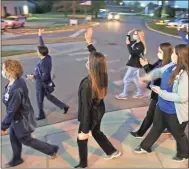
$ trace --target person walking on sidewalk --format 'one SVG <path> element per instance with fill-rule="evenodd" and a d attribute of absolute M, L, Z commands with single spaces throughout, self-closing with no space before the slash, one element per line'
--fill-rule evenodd
<path fill-rule="evenodd" d="M 139 84 L 139 71 L 142 67 L 139 60 L 141 58 L 146 54 L 147 48 L 146 50 L 146 45 L 144 33 L 142 30 L 136 29 L 138 30 L 132 29 L 134 30 L 129 31 L 126 38 L 126 42 L 130 55 L 129 61 L 126 64 L 128 68 L 123 80 L 124 84 L 124 88 L 122 93 L 116 96 L 117 99 L 121 99 L 123 100 L 128 98 L 128 88 L 132 81 L 133 82 L 134 82 L 137 88 L 137 95 L 132 97 L 137 98 L 142 98 L 143 96 L 143 92 L 140 85 Z M 131 41 L 131 37 L 130 35 L 133 31 L 134 32 L 133 39 L 135 40 Z"/>
<path fill-rule="evenodd" d="M 34 116 L 34 112 L 28 95 L 28 89 L 24 80 L 21 76 L 23 75 L 23 70 L 22 66 L 18 61 L 14 60 L 6 60 L 2 66 L 2 76 L 9 81 L 8 85 L 5 87 L 5 91 L 3 97 L 3 103 L 5 104 L 7 113 L 4 119 L 1 124 L 1 135 L 7 134 L 7 130 L 9 127 L 10 140 L 13 152 L 13 156 L 12 160 L 5 165 L 6 168 L 13 167 L 23 163 L 23 159 L 21 157 L 22 148 L 22 144 L 23 144 L 39 151 L 54 158 L 58 151 L 58 146 L 49 144 L 39 140 L 35 139 L 30 134 L 35 130 L 36 126 L 36 121 Z"/>
<path fill-rule="evenodd" d="M 172 134 L 176 141 L 177 149 L 177 155 L 172 159 L 179 162 L 189 158 L 189 141 L 185 133 L 185 129 L 188 123 L 188 66 L 188 62 L 189 46 L 182 44 L 176 46 L 172 55 L 172 63 L 171 63 L 153 71 L 150 74 L 140 79 L 144 81 L 148 81 L 162 77 L 161 83 L 160 87 L 156 86 L 152 86 L 152 90 L 159 95 L 158 99 L 158 103 L 157 105 L 152 128 L 149 133 L 139 146 L 135 151 L 137 153 L 148 153 L 152 151 L 151 148 L 152 146 L 163 132 L 166 127 L 171 134 Z"/>
<path fill-rule="evenodd" d="M 36 66 L 34 75 L 28 75 L 28 79 L 31 80 L 35 79 L 36 85 L 36 94 L 37 102 L 39 110 L 39 116 L 35 119 L 40 120 L 45 119 L 45 113 L 43 109 L 43 107 L 44 97 L 45 97 L 54 104 L 61 109 L 64 109 L 64 114 L 66 114 L 69 108 L 66 104 L 62 102 L 54 96 L 51 94 L 54 90 L 55 85 L 54 84 L 51 77 L 52 64 L 52 60 L 50 55 L 49 54 L 48 49 L 45 45 L 43 40 L 42 35 L 43 30 L 39 29 L 38 36 L 39 36 L 40 46 L 38 46 L 38 50 L 37 52 L 39 56 L 40 60 Z"/>
<path fill-rule="evenodd" d="M 147 60 L 145 59 L 140 59 L 140 62 L 144 69 L 146 73 L 148 73 L 153 70 L 157 68 L 162 67 L 165 65 L 169 64 L 171 61 L 171 56 L 173 52 L 173 46 L 169 43 L 163 43 L 159 45 L 157 57 L 158 55 L 158 60 L 153 64 L 149 64 Z M 153 90 L 151 93 L 151 100 L 147 114 L 142 123 L 142 124 L 139 129 L 135 132 L 131 132 L 131 135 L 135 137 L 136 138 L 142 138 L 143 136 L 150 127 L 152 125 L 155 111 L 157 102 L 158 102 L 158 94 L 156 94 Z M 148 86 L 149 89 L 152 89 L 149 87 L 153 85 L 160 86 L 161 82 L 161 78 L 158 78 L 150 83 Z"/>
<path fill-rule="evenodd" d="M 97 142 L 107 155 L 104 159 L 112 159 L 120 156 L 122 154 L 118 151 L 117 151 L 107 138 L 100 129 L 102 119 L 105 113 L 105 109 L 104 98 L 107 93 L 108 81 L 107 68 L 106 57 L 102 53 L 96 52 L 95 48 L 92 44 L 92 29 L 89 29 L 85 35 L 85 38 L 87 42 L 89 51 L 91 52 L 88 61 L 86 65 L 87 69 L 88 69 L 89 75 L 82 80 L 79 87 L 79 93 L 78 91 L 79 99 L 78 116 L 78 120 L 80 123 L 78 134 L 77 142 L 79 151 L 80 163 L 74 168 L 86 168 L 88 165 L 87 159 L 88 153 L 87 147 L 88 139 L 91 134 Z"/>

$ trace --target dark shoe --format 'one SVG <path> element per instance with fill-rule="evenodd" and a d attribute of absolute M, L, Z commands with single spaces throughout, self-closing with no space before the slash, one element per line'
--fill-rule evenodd
<path fill-rule="evenodd" d="M 59 149 L 59 148 L 60 147 L 56 146 L 55 145 L 54 152 L 51 156 L 50 154 L 50 159 L 55 159 L 57 155 L 57 153 Z"/>
<path fill-rule="evenodd" d="M 6 164 L 5 164 L 4 168 L 9 168 L 17 166 L 23 163 L 24 162 L 23 159 L 22 159 L 15 161 L 11 161 Z"/>
<path fill-rule="evenodd" d="M 46 118 L 45 116 L 43 117 L 37 117 L 36 120 L 39 121 L 37 120 L 42 120 Z"/>
<path fill-rule="evenodd" d="M 181 162 L 189 159 L 187 158 L 176 157 L 178 156 L 172 158 L 174 161 Z"/>
<path fill-rule="evenodd" d="M 87 168 L 87 165 L 82 165 L 80 164 L 74 167 L 75 168 Z"/>
<path fill-rule="evenodd" d="M 65 115 L 68 111 L 70 107 L 68 106 L 66 107 L 64 107 L 64 113 Z"/>
<path fill-rule="evenodd" d="M 139 147 L 135 149 L 134 148 L 134 152 L 138 154 L 144 154 L 151 153 L 145 150 L 140 147 Z"/>
<path fill-rule="evenodd" d="M 140 135 L 136 132 L 130 132 L 130 134 L 134 137 L 138 139 L 142 138 L 144 137 Z"/>

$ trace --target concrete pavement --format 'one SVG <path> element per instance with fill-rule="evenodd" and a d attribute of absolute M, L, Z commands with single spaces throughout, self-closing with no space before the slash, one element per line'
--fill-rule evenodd
<path fill-rule="evenodd" d="M 110 112 L 106 114 L 103 119 L 101 128 L 103 132 L 107 135 L 110 140 L 117 149 L 122 152 L 122 156 L 120 158 L 108 161 L 103 159 L 104 153 L 92 137 L 90 137 L 89 142 L 88 150 L 89 168 L 187 168 L 188 164 L 188 161 L 180 162 L 176 162 L 172 161 L 172 157 L 176 154 L 176 147 L 174 139 L 169 135 L 162 135 L 154 146 L 153 145 L 154 152 L 149 154 L 135 154 L 132 149 L 136 148 L 143 139 L 136 139 L 131 136 L 128 132 L 135 130 L 139 127 L 140 121 L 142 121 L 146 113 L 147 107 L 142 107 L 140 108 L 136 108 L 118 111 Z M 49 143 L 55 144 L 59 145 L 60 149 L 57 158 L 52 161 L 43 154 L 36 151 L 30 148 L 24 146 L 22 156 L 25 162 L 17 168 L 70 168 L 74 166 L 78 163 L 78 154 L 76 138 L 77 138 L 78 123 L 77 120 L 72 120 L 65 122 L 38 128 L 34 133 L 34 136 Z M 10 145 L 9 136 L 3 136 L 2 139 L 2 166 L 11 159 L 12 151 Z"/>
<path fill-rule="evenodd" d="M 182 40 L 170 37 L 153 32 L 149 30 L 145 27 L 145 20 L 141 19 L 137 17 L 129 17 L 129 16 L 120 22 L 102 22 L 98 27 L 94 28 L 94 38 L 97 42 L 95 46 L 97 50 L 103 53 L 107 56 L 108 66 L 109 79 L 109 83 L 108 94 L 105 100 L 106 104 L 107 111 L 110 112 L 122 109 L 129 109 L 135 107 L 141 107 L 148 106 L 149 98 L 147 97 L 143 99 L 133 99 L 132 97 L 124 101 L 120 100 L 116 100 L 114 96 L 122 92 L 123 88 L 122 80 L 125 74 L 126 70 L 126 63 L 128 59 L 129 55 L 128 51 L 125 44 L 125 36 L 130 29 L 134 28 L 138 28 L 144 30 L 146 36 L 147 46 L 147 53 L 146 58 L 152 63 L 157 60 L 157 50 L 160 43 L 165 42 L 170 42 L 174 45 L 181 43 L 183 43 Z M 87 71 L 85 64 L 87 61 L 88 54 L 85 42 L 83 42 L 77 45 L 75 44 L 70 44 L 66 46 L 54 46 L 55 53 L 51 53 L 53 61 L 53 67 L 56 78 L 54 81 L 56 85 L 56 89 L 53 94 L 59 98 L 62 101 L 70 105 L 71 108 L 68 114 L 62 115 L 61 111 L 53 105 L 45 100 L 44 105 L 45 111 L 47 115 L 47 119 L 42 121 L 38 122 L 38 126 L 42 126 L 56 123 L 76 118 L 77 110 L 77 97 L 78 87 L 80 82 L 83 77 L 87 75 Z M 25 74 L 33 72 L 36 65 L 38 61 L 37 55 L 34 54 L 27 58 L 22 57 L 20 60 L 24 67 Z M 26 81 L 30 92 L 30 98 L 35 111 L 37 117 L 38 110 L 36 103 L 35 90 L 34 83 Z M 135 84 L 131 84 L 129 91 L 129 95 L 133 96 L 136 92 Z M 4 90 L 4 86 L 6 82 L 3 78 L 2 83 L 2 91 Z M 4 117 L 5 111 L 4 106 L 2 106 L 2 118 Z M 84 37 L 84 32 L 83 32 L 77 37 Z M 145 90 L 145 94 L 148 95 L 149 91 Z M 141 74 L 145 73 L 141 69 Z"/>

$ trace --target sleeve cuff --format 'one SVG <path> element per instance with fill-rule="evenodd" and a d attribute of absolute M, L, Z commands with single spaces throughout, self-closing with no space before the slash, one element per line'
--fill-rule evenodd
<path fill-rule="evenodd" d="M 8 128 L 2 123 L 1 124 L 1 130 L 4 131 Z"/>

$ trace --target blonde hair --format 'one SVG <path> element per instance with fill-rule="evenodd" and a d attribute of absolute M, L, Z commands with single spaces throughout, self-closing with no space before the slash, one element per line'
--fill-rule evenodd
<path fill-rule="evenodd" d="M 136 31 L 138 35 L 141 42 L 143 43 L 144 47 L 144 54 L 148 53 L 147 52 L 147 50 L 145 38 L 144 31 L 143 31 L 139 29 L 136 30 Z"/>

